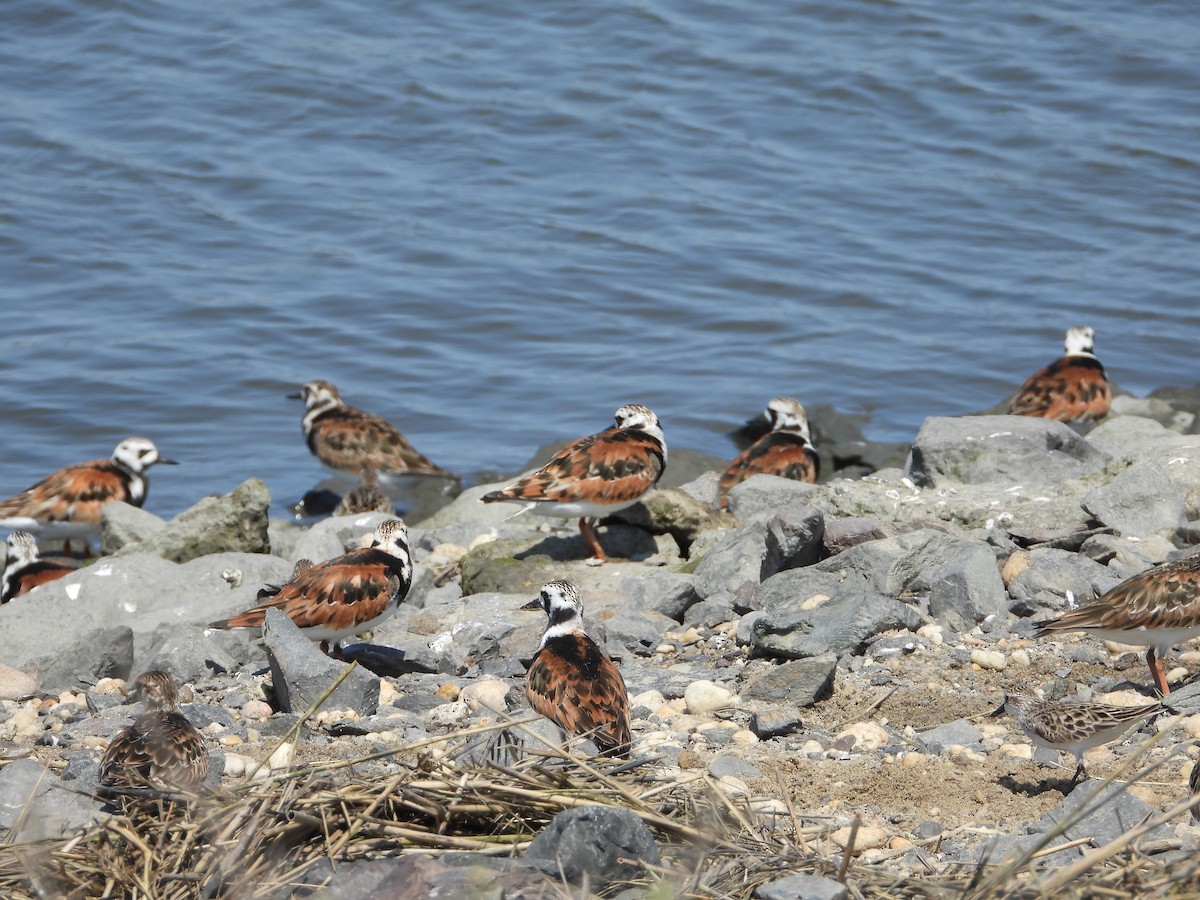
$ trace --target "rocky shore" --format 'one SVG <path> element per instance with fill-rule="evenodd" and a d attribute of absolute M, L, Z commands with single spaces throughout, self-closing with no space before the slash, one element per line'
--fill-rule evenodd
<path fill-rule="evenodd" d="M 545 617 L 520 609 L 546 581 L 563 577 L 581 586 L 589 631 L 621 666 L 633 707 L 635 757 L 653 759 L 628 777 L 680 783 L 699 796 L 714 790 L 738 806 L 747 827 L 801 828 L 815 857 L 834 859 L 848 847 L 857 864 L 926 875 L 1003 860 L 1029 846 L 1084 802 L 1140 745 L 1140 765 L 1162 764 L 1055 838 L 1068 848 L 1045 855 L 1037 865 L 1050 872 L 1184 798 L 1200 729 L 1200 651 L 1180 647 L 1169 661 L 1174 712 L 1087 756 L 1091 781 L 1069 790 L 1073 760 L 1033 748 L 1011 717 L 987 718 L 1013 687 L 1043 687 L 1049 698 L 1080 693 L 1113 703 L 1147 703 L 1151 685 L 1140 651 L 1078 635 L 1033 640 L 1031 623 L 1200 543 L 1200 443 L 1197 392 L 1178 391 L 1143 399 L 1119 396 L 1111 416 L 1084 436 L 1056 421 L 991 415 L 926 420 L 910 448 L 866 444 L 839 422 L 814 419 L 830 479 L 815 486 L 761 475 L 733 488 L 727 513 L 716 509 L 720 461 L 674 448 L 664 485 L 599 531 L 612 563 L 591 564 L 573 522 L 557 525 L 478 502 L 494 485 L 475 485 L 421 520 L 408 520 L 417 565 L 413 587 L 397 615 L 346 654 L 358 665 L 312 717 L 301 717 L 347 667 L 323 655 L 286 620 L 269 622 L 265 633 L 208 631 L 204 623 L 251 607 L 261 586 L 286 581 L 297 558 L 326 559 L 358 545 L 383 516 L 329 518 L 307 527 L 271 515 L 271 497 L 255 478 L 166 522 L 148 512 L 113 503 L 104 520 L 103 554 L 79 571 L 0 608 L 0 834 L 20 843 L 68 836 L 115 813 L 94 795 L 102 748 L 136 713 L 121 687 L 141 670 L 167 668 L 184 685 L 184 712 L 210 742 L 212 784 L 274 776 L 299 766 L 377 755 L 339 778 L 382 779 L 416 763 L 416 753 L 390 757 L 386 750 L 494 722 L 502 712 L 528 717 L 522 689 L 525 663 L 537 647 Z M 627 823 L 553 821 L 529 848 L 563 876 L 573 828 L 592 828 L 615 841 Z M 1185 812 L 1144 835 L 1160 862 L 1196 855 L 1200 831 Z M 833 897 L 846 888 L 834 877 L 781 873 L 757 886 L 758 897 Z M 625 853 L 659 866 L 680 865 L 678 846 L 662 834 L 629 833 Z M 344 877 L 321 896 L 355 896 L 390 877 L 382 861 L 355 882 Z M 609 871 L 577 837 L 571 870 L 594 886 Z"/>

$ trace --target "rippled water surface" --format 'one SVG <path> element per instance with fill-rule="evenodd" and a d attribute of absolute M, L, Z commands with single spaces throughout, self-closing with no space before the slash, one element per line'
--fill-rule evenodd
<path fill-rule="evenodd" d="M 924 417 L 989 407 L 1058 353 L 1066 326 L 1091 323 L 1110 375 L 1130 392 L 1197 382 L 1200 339 L 1200 23 L 1190 2 L 888 2 L 719 4 L 702 2 L 529 3 L 307 2 L 238 4 L 45 1 L 8 3 L 0 36 L 0 277 L 4 443 L 0 496 L 14 492 L 63 463 L 108 453 L 119 437 L 143 432 L 186 466 L 156 472 L 148 509 L 167 516 L 250 475 L 264 476 L 278 501 L 294 500 L 322 475 L 300 438 L 298 405 L 283 398 L 303 380 L 329 378 L 352 403 L 388 416 L 431 458 L 467 476 L 519 467 L 541 442 L 597 431 L 623 402 L 647 402 L 662 416 L 670 444 L 731 456 L 725 432 L 781 393 L 869 415 L 870 438 L 909 440 Z"/>

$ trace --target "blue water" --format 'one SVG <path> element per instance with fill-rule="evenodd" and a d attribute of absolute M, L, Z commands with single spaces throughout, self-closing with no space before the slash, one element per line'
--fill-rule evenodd
<path fill-rule="evenodd" d="M 15 492 L 60 464 L 107 453 L 121 436 L 144 433 L 185 466 L 156 472 L 147 508 L 167 516 L 256 474 L 281 503 L 295 500 L 322 475 L 300 438 L 298 405 L 283 396 L 310 378 L 332 379 L 350 402 L 389 417 L 430 458 L 467 476 L 519 467 L 541 442 L 597 431 L 623 402 L 647 402 L 661 415 L 670 444 L 732 456 L 726 432 L 780 393 L 869 416 L 870 438 L 909 440 L 925 416 L 989 407 L 1058 353 L 1066 326 L 1092 324 L 1100 358 L 1126 391 L 1197 383 L 1200 328 L 1200 21 L 1191 2 L 886 2 L 719 4 L 705 2 L 507 3 L 302 2 L 255 4 L 41 1 L 6 3 L 0 35 L 0 382 L 5 386 L 0 496 Z"/>

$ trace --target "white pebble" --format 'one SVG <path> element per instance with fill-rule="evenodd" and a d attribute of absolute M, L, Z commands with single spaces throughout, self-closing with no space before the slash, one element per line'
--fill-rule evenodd
<path fill-rule="evenodd" d="M 993 651 L 978 649 L 973 649 L 970 655 L 970 661 L 982 669 L 996 671 L 1003 671 L 1007 666 L 1007 659 L 1004 653 L 997 651 Z"/>
<path fill-rule="evenodd" d="M 711 712 L 722 709 L 736 704 L 738 698 L 731 691 L 708 680 L 698 680 L 689 684 L 685 691 L 684 698 L 688 712 L 693 714 Z"/>
<path fill-rule="evenodd" d="M 293 744 L 289 742 L 284 742 L 276 748 L 267 761 L 267 765 L 272 771 L 276 771 L 286 769 L 291 765 L 294 757 L 295 748 Z"/>

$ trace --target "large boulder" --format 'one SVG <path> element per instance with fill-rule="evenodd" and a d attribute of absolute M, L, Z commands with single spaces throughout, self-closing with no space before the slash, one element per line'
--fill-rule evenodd
<path fill-rule="evenodd" d="M 936 486 L 951 483 L 970 484 L 1000 482 L 1012 485 L 1052 485 L 1102 471 L 1108 459 L 1107 455 L 1062 423 L 1041 418 L 1017 416 L 975 416 L 971 417 L 931 417 L 924 422 L 913 444 L 909 472 L 917 485 Z"/>

